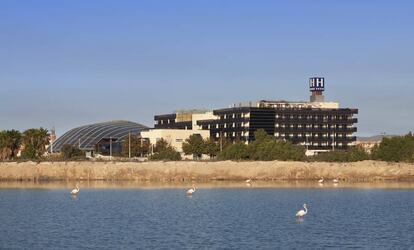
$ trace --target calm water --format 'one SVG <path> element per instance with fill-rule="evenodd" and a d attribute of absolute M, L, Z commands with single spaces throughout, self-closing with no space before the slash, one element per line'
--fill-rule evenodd
<path fill-rule="evenodd" d="M 98 188 L 82 189 L 77 198 L 71 198 L 66 188 L 18 189 L 14 188 L 0 189 L 0 249 L 167 249 L 319 249 L 326 248 L 339 249 L 352 248 L 375 249 L 414 249 L 414 189 L 290 188 L 200 188 L 192 198 L 186 197 L 183 188 L 144 189 L 140 188 Z M 297 221 L 294 216 L 304 203 L 308 203 L 309 213 L 302 221 Z"/>

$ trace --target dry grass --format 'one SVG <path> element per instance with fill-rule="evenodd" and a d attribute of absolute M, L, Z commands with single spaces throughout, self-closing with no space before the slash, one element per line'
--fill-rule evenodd
<path fill-rule="evenodd" d="M 0 163 L 0 180 L 99 180 L 160 181 L 187 181 L 196 180 L 200 181 L 219 180 L 243 180 L 249 178 L 260 180 L 315 180 L 321 177 L 328 179 L 339 178 L 340 180 L 364 182 L 383 180 L 404 181 L 414 181 L 414 164 L 404 163 L 393 163 L 369 161 L 350 163 L 293 162 L 274 161 L 270 162 L 234 162 L 230 161 L 214 162 L 195 162 L 191 161 L 171 162 L 88 162 L 43 162 L 39 163 L 29 162 L 18 163 L 6 162 Z"/>

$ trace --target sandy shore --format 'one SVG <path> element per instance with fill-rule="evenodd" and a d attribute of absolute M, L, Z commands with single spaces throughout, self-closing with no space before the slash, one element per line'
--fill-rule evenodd
<path fill-rule="evenodd" d="M 234 162 L 230 161 L 214 162 L 197 162 L 191 161 L 169 162 L 144 162 L 140 163 L 130 162 L 48 162 L 36 163 L 32 162 L 14 163 L 4 162 L 0 164 L 0 181 L 47 181 L 96 180 L 119 181 L 188 181 L 196 180 L 201 181 L 224 180 L 230 181 L 241 180 L 249 178 L 262 181 L 269 180 L 316 180 L 323 176 L 326 180 L 336 178 L 344 181 L 365 182 L 382 180 L 399 181 L 414 181 L 414 164 L 404 163 L 392 163 L 369 161 L 351 163 L 289 162 L 274 161 L 268 162 Z"/>

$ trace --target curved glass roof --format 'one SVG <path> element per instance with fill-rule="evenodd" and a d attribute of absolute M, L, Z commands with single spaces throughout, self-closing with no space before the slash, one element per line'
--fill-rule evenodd
<path fill-rule="evenodd" d="M 79 127 L 70 130 L 57 139 L 53 144 L 53 151 L 59 152 L 64 144 L 69 144 L 78 147 L 82 150 L 95 150 L 95 145 L 100 141 L 105 138 L 112 138 L 114 142 L 123 140 L 129 133 L 134 134 L 139 134 L 143 130 L 147 129 L 147 127 L 143 125 L 134 122 L 126 121 L 111 121 L 107 122 L 92 124 Z"/>

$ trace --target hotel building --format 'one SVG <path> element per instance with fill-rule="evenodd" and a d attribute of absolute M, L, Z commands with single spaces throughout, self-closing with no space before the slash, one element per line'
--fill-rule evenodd
<path fill-rule="evenodd" d="M 163 129 L 206 130 L 210 132 L 210 138 L 217 140 L 243 141 L 248 143 L 254 140 L 254 132 L 263 128 L 269 135 L 273 135 L 277 139 L 289 141 L 295 144 L 304 145 L 307 149 L 308 154 L 338 149 L 345 149 L 355 144 L 356 138 L 353 134 L 357 131 L 356 125 L 358 109 L 350 108 L 339 108 L 339 104 L 334 102 L 325 102 L 323 94 L 325 87 L 325 79 L 321 77 L 314 77 L 309 79 L 309 87 L 311 94 L 309 102 L 269 101 L 264 100 L 256 102 L 234 104 L 231 108 L 216 109 L 212 111 L 199 114 L 190 112 L 161 115 L 156 115 L 154 129 Z"/>

